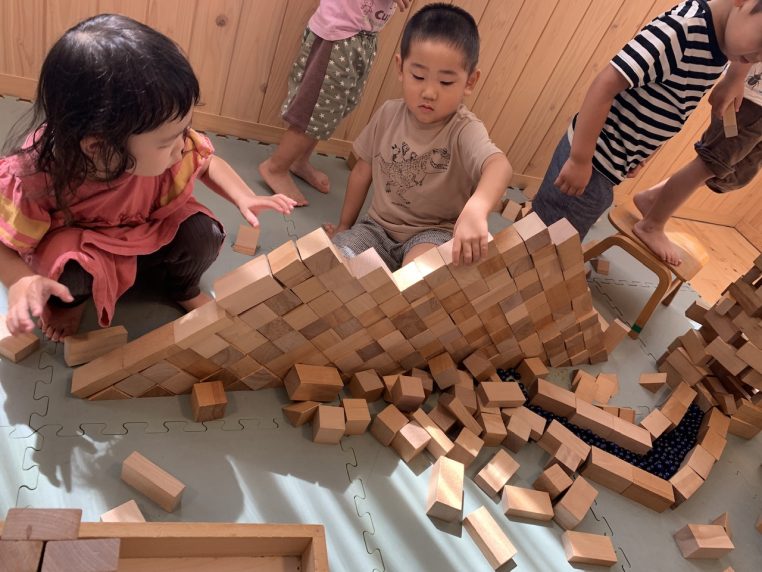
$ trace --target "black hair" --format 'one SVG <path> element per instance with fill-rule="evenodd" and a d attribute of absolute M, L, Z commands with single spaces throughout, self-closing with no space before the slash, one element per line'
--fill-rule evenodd
<path fill-rule="evenodd" d="M 476 22 L 468 12 L 461 8 L 453 5 L 439 2 L 427 5 L 410 18 L 406 25 L 402 35 L 400 55 L 403 61 L 409 56 L 411 43 L 415 41 L 435 40 L 443 42 L 462 52 L 464 59 L 464 67 L 470 75 L 475 69 L 478 62 L 480 45 L 479 34 Z"/>
<path fill-rule="evenodd" d="M 200 99 L 199 83 L 186 57 L 172 40 L 148 26 L 121 15 L 103 14 L 84 20 L 70 29 L 53 45 L 42 65 L 31 119 L 24 129 L 25 134 L 34 132 L 31 145 L 23 149 L 19 143 L 22 133 L 18 133 L 15 152 L 26 154 L 32 161 L 29 167 L 46 174 L 58 208 L 68 215 L 67 200 L 86 179 L 97 172 L 95 161 L 81 149 L 81 140 L 92 135 L 101 141 L 98 164 L 109 171 L 97 173 L 107 180 L 115 179 L 134 166 L 135 160 L 126 149 L 130 135 L 152 131 L 167 122 L 183 118 Z"/>
<path fill-rule="evenodd" d="M 762 0 L 757 0 L 755 5 L 752 9 L 750 14 L 754 14 L 762 11 Z"/>

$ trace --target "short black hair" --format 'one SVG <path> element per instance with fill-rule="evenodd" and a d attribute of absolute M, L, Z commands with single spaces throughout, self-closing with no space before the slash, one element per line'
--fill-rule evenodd
<path fill-rule="evenodd" d="M 757 1 L 751 12 L 751 14 L 757 13 L 761 11 L 762 11 L 762 0 L 757 0 Z"/>
<path fill-rule="evenodd" d="M 464 67 L 470 75 L 475 69 L 478 62 L 480 46 L 479 33 L 475 20 L 465 9 L 449 4 L 440 2 L 427 5 L 420 10 L 410 18 L 405 27 L 401 41 L 401 57 L 403 61 L 408 57 L 412 41 L 434 40 L 443 42 L 462 52 L 464 59 Z"/>

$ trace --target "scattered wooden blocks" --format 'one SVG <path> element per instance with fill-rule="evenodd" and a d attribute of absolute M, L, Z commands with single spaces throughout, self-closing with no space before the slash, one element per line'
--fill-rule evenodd
<path fill-rule="evenodd" d="M 446 435 L 431 419 L 421 408 L 410 414 L 411 419 L 415 421 L 429 433 L 431 440 L 427 446 L 427 449 L 435 459 L 448 455 L 454 447 L 454 444 Z"/>
<path fill-rule="evenodd" d="M 601 275 L 608 275 L 610 270 L 610 262 L 606 259 L 602 257 L 598 257 L 593 259 L 590 261 L 591 265 L 595 272 Z"/>
<path fill-rule="evenodd" d="M 197 383 L 193 385 L 191 397 L 191 404 L 193 412 L 193 417 L 196 422 L 205 422 L 223 418 L 225 414 L 225 410 L 228 402 L 222 381 L 209 381 L 211 382 Z"/>
<path fill-rule="evenodd" d="M 7 513 L 2 534 L 2 540 L 37 540 L 41 541 L 78 539 L 82 509 L 52 509 L 10 508 Z"/>
<path fill-rule="evenodd" d="M 625 338 L 631 330 L 629 326 L 617 318 L 607 326 L 603 334 L 604 338 L 604 346 L 607 354 L 611 354 Z"/>
<path fill-rule="evenodd" d="M 383 445 L 388 447 L 401 429 L 408 424 L 408 419 L 393 405 L 389 405 L 374 418 L 370 430 L 371 434 Z"/>
<path fill-rule="evenodd" d="M 426 508 L 426 512 L 428 516 L 450 522 L 458 521 L 462 515 L 463 501 L 464 464 L 443 456 L 439 458 L 433 466 L 430 478 Z"/>
<path fill-rule="evenodd" d="M 348 387 L 350 393 L 352 397 L 365 399 L 368 403 L 380 399 L 384 391 L 384 386 L 378 374 L 373 370 L 365 370 L 353 374 L 350 380 Z"/>
<path fill-rule="evenodd" d="M 64 361 L 70 367 L 86 363 L 111 351 L 126 344 L 128 340 L 127 330 L 122 326 L 111 327 L 95 330 L 82 334 L 67 336 L 64 340 Z"/>
<path fill-rule="evenodd" d="M 463 521 L 463 525 L 479 548 L 492 568 L 496 570 L 511 561 L 518 552 L 509 539 L 489 512 L 486 507 L 482 506 L 468 515 Z"/>
<path fill-rule="evenodd" d="M 640 375 L 639 384 L 645 389 L 653 393 L 654 393 L 663 387 L 667 382 L 667 373 L 657 372 L 655 373 L 643 373 Z"/>
<path fill-rule="evenodd" d="M 0 356 L 14 363 L 17 363 L 25 358 L 38 349 L 40 345 L 40 341 L 38 337 L 32 333 L 19 334 L 14 336 L 10 335 L 5 324 L 6 320 L 5 316 L 0 314 Z"/>
<path fill-rule="evenodd" d="M 683 557 L 687 559 L 714 559 L 721 558 L 735 548 L 724 527 L 720 525 L 714 525 L 688 524 L 674 534 L 674 538 Z"/>
<path fill-rule="evenodd" d="M 738 128 L 735 107 L 732 105 L 728 105 L 723 115 L 723 125 L 724 133 L 726 138 L 732 138 L 738 136 Z"/>
<path fill-rule="evenodd" d="M 533 488 L 539 491 L 547 492 L 552 500 L 559 496 L 571 486 L 573 482 L 570 476 L 558 465 L 554 464 L 543 471 L 538 477 L 533 484 Z"/>
<path fill-rule="evenodd" d="M 313 442 L 325 444 L 338 444 L 345 433 L 346 428 L 344 408 L 340 407 L 324 405 L 320 404 L 318 407 L 313 420 Z"/>
<path fill-rule="evenodd" d="M 126 522 L 146 522 L 144 517 L 137 504 L 134 500 L 130 500 L 104 513 L 100 517 L 100 521 L 103 522 L 119 523 Z"/>
<path fill-rule="evenodd" d="M 479 472 L 474 478 L 474 482 L 489 496 L 496 497 L 521 465 L 503 449 L 500 449 L 484 467 Z"/>
<path fill-rule="evenodd" d="M 416 457 L 424 450 L 431 440 L 430 434 L 413 420 L 399 430 L 391 443 L 391 447 L 397 452 L 404 461 L 409 463 L 412 459 Z"/>
<path fill-rule="evenodd" d="M 729 517 L 729 513 L 725 512 L 710 522 L 710 524 L 714 524 L 722 526 L 725 530 L 728 536 L 732 540 L 732 536 L 733 538 Z"/>
<path fill-rule="evenodd" d="M 587 564 L 610 567 L 617 563 L 617 558 L 610 536 L 599 535 L 567 530 L 562 535 L 562 541 L 567 560 L 573 564 Z"/>
<path fill-rule="evenodd" d="M 121 540 L 117 537 L 107 539 L 90 539 L 55 541 L 47 542 L 45 548 L 42 567 L 42 572 L 70 572 L 74 570 L 81 572 L 117 572 L 119 565 L 119 553 Z"/>
<path fill-rule="evenodd" d="M 42 558 L 43 542 L 39 541 L 0 540 L 0 570 L 11 572 L 37 572 L 40 568 L 40 562 Z"/>
<path fill-rule="evenodd" d="M 247 224 L 240 224 L 234 245 L 232 246 L 233 250 L 239 253 L 254 256 L 257 248 L 260 234 L 260 227 L 253 227 Z"/>
<path fill-rule="evenodd" d="M 531 427 L 526 419 L 519 415 L 513 415 L 506 426 L 506 436 L 503 442 L 506 447 L 512 452 L 517 453 L 522 447 L 528 443 L 531 433 Z"/>
<path fill-rule="evenodd" d="M 506 426 L 503 422 L 501 414 L 495 413 L 488 413 L 484 412 L 477 416 L 477 421 L 484 431 L 481 436 L 486 446 L 494 446 L 498 445 L 506 439 L 507 435 L 507 430 Z"/>
<path fill-rule="evenodd" d="M 396 405 L 399 410 L 403 412 L 411 412 L 418 408 L 425 400 L 425 396 L 422 382 L 420 378 L 403 375 L 397 375 L 390 392 L 391 394 L 392 403 Z"/>
<path fill-rule="evenodd" d="M 457 367 L 451 356 L 447 353 L 443 353 L 430 359 L 428 362 L 429 370 L 438 387 L 443 390 L 454 385 L 459 381 L 460 377 L 458 373 Z"/>
<path fill-rule="evenodd" d="M 679 505 L 683 502 L 688 499 L 704 484 L 704 480 L 689 466 L 682 466 L 669 480 L 673 487 L 675 500 L 673 508 Z"/>
<path fill-rule="evenodd" d="M 553 519 L 554 513 L 551 501 L 550 496 L 547 492 L 506 485 L 503 490 L 502 503 L 503 512 L 508 516 L 514 516 L 541 521 L 549 521 Z"/>
<path fill-rule="evenodd" d="M 504 207 L 502 211 L 502 217 L 512 222 L 519 220 L 522 215 L 522 205 L 519 203 L 510 199 L 504 202 Z"/>
<path fill-rule="evenodd" d="M 518 407 L 524 404 L 525 398 L 518 383 L 514 382 L 482 382 L 476 387 L 477 395 L 487 407 L 509 408 Z"/>
<path fill-rule="evenodd" d="M 336 398 L 344 385 L 337 368 L 304 364 L 295 364 L 283 381 L 290 399 L 294 401 L 307 401 L 330 402 Z"/>
<path fill-rule="evenodd" d="M 461 424 L 471 430 L 474 434 L 479 435 L 482 431 L 481 427 L 476 420 L 467 409 L 461 400 L 456 396 L 448 394 L 442 394 L 439 399 L 439 403 L 443 405 L 457 420 Z"/>
<path fill-rule="evenodd" d="M 185 489 L 185 485 L 173 476 L 137 452 L 133 452 L 125 460 L 122 465 L 121 477 L 123 481 L 140 492 L 153 501 L 167 512 L 173 512 L 180 502 L 182 494 Z"/>
<path fill-rule="evenodd" d="M 484 441 L 477 435 L 468 429 L 464 427 L 454 442 L 454 446 L 448 455 L 449 458 L 460 462 L 467 468 L 476 458 L 484 445 Z"/>
<path fill-rule="evenodd" d="M 563 529 L 568 530 L 575 529 L 583 519 L 592 505 L 599 492 L 582 477 L 577 477 L 571 486 L 556 504 L 554 508 L 554 519 Z"/>
<path fill-rule="evenodd" d="M 367 429 L 371 422 L 371 417 L 367 402 L 363 399 L 346 398 L 342 400 L 346 420 L 345 435 L 358 435 L 364 433 Z"/>
<path fill-rule="evenodd" d="M 305 401 L 301 402 L 296 402 L 288 404 L 282 407 L 282 411 L 292 426 L 297 427 L 304 425 L 312 420 L 317 410 L 319 403 L 315 401 Z"/>

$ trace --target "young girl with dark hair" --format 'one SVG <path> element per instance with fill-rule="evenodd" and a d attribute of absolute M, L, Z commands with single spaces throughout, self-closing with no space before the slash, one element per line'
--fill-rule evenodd
<path fill-rule="evenodd" d="M 39 317 L 39 327 L 54 342 L 77 331 L 86 299 L 93 297 L 101 327 L 110 324 L 117 299 L 134 284 L 137 273 L 163 274 L 167 295 L 188 311 L 210 299 L 198 286 L 201 276 L 217 257 L 225 236 L 222 226 L 210 211 L 192 196 L 196 178 L 238 207 L 245 220 L 257 227 L 259 211 L 291 212 L 295 202 L 282 195 L 257 197 L 225 161 L 214 155 L 210 139 L 190 129 L 192 109 L 200 100 L 199 84 L 185 56 L 170 39 L 147 26 L 119 15 L 100 15 L 83 21 L 66 32 L 54 45 L 43 63 L 31 122 L 25 142 L 0 160 L 0 280 L 8 289 L 7 325 L 11 333 L 28 332 L 34 328 L 32 317 Z"/>

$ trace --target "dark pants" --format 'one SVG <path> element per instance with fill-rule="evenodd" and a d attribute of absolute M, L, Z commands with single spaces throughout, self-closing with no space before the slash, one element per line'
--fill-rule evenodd
<path fill-rule="evenodd" d="M 204 213 L 197 213 L 182 222 L 172 242 L 153 253 L 137 257 L 137 276 L 163 277 L 162 282 L 169 298 L 175 301 L 184 301 L 197 296 L 200 292 L 199 283 L 202 275 L 217 258 L 225 236 L 219 224 Z M 68 261 L 58 281 L 68 287 L 74 299 L 71 303 L 67 303 L 54 296 L 50 298 L 49 304 L 59 307 L 73 307 L 81 304 L 92 296 L 93 277 L 88 273 L 75 261 Z"/>

